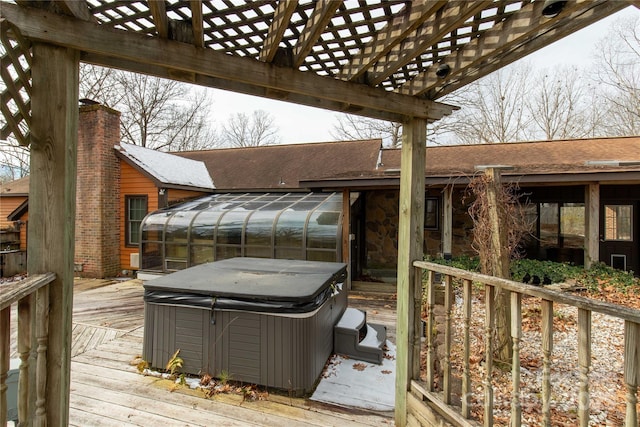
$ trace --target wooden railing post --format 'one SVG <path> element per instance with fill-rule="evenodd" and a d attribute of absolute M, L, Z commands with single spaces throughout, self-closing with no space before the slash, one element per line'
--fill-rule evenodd
<path fill-rule="evenodd" d="M 640 371 L 640 324 L 628 321 L 625 321 L 625 329 L 624 333 L 625 337 L 624 362 L 624 381 L 626 389 L 626 412 L 625 423 L 626 427 L 638 425 L 637 404 L 638 401 L 637 396 Z"/>
<path fill-rule="evenodd" d="M 470 339 L 471 312 L 472 306 L 471 298 L 472 298 L 471 290 L 472 282 L 469 280 L 463 280 L 463 315 L 464 319 L 463 346 L 463 365 L 461 411 L 462 416 L 466 418 L 470 418 L 471 396 L 470 356 L 470 350 L 471 346 Z"/>
<path fill-rule="evenodd" d="M 551 396 L 551 356 L 553 348 L 553 302 L 548 300 L 542 299 L 542 345 L 543 357 L 542 380 L 542 424 L 545 426 L 551 426 L 551 410 L 550 406 Z"/>
<path fill-rule="evenodd" d="M 11 308 L 10 306 L 0 310 L 0 425 L 2 426 L 6 425 L 8 413 L 7 408 L 7 387 L 6 383 L 8 375 L 10 352 L 10 318 Z"/>
<path fill-rule="evenodd" d="M 451 350 L 452 334 L 451 325 L 452 319 L 453 293 L 452 279 L 450 275 L 445 275 L 445 297 L 444 301 L 445 311 L 445 326 L 444 349 L 443 372 L 443 383 L 444 401 L 447 405 L 451 403 Z"/>
<path fill-rule="evenodd" d="M 512 349 L 512 385 L 513 389 L 512 393 L 511 410 L 511 427 L 519 427 L 521 424 L 521 417 L 520 384 L 520 343 L 522 336 L 522 323 L 521 294 L 513 291 L 510 295 L 511 305 L 511 325 Z"/>
<path fill-rule="evenodd" d="M 485 367 L 484 390 L 484 426 L 489 427 L 493 426 L 493 405 L 494 397 L 492 381 L 493 359 L 493 337 L 495 326 L 495 294 L 496 290 L 494 286 L 489 285 L 485 285 L 485 335 L 484 339 L 485 345 Z"/>
<path fill-rule="evenodd" d="M 578 411 L 580 427 L 587 427 L 589 424 L 589 408 L 590 404 L 589 387 L 589 373 L 591 365 L 591 311 L 583 309 L 578 309 L 578 352 L 579 374 L 579 384 Z"/>
<path fill-rule="evenodd" d="M 18 351 L 20 359 L 20 368 L 18 388 L 18 419 L 22 425 L 28 424 L 29 412 L 29 392 L 30 372 L 29 359 L 31 348 L 32 330 L 33 326 L 32 321 L 32 304 L 35 296 L 31 294 L 19 300 L 18 305 Z"/>
<path fill-rule="evenodd" d="M 434 273 L 432 271 L 428 271 L 427 292 L 427 311 L 426 334 L 426 342 L 427 348 L 426 353 L 426 378 L 427 388 L 430 392 L 434 390 L 434 377 L 435 355 L 434 330 L 435 326 L 435 318 L 434 314 L 435 300 Z"/>
<path fill-rule="evenodd" d="M 47 421 L 46 401 L 47 395 L 47 353 L 49 342 L 48 328 L 49 324 L 49 285 L 37 290 L 36 303 L 36 339 L 37 343 L 36 368 L 36 391 L 35 414 L 34 426 L 47 426 Z"/>

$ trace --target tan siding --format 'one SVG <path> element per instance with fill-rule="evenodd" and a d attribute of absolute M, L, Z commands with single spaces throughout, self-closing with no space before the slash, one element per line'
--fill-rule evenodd
<path fill-rule="evenodd" d="M 13 222 L 8 220 L 7 219 L 8 215 L 10 214 L 28 198 L 25 196 L 8 197 L 4 196 L 0 198 L 0 229 L 4 229 L 13 227 Z"/>
<path fill-rule="evenodd" d="M 121 160 L 121 188 L 120 205 L 121 213 L 120 236 L 120 259 L 121 269 L 126 270 L 132 270 L 130 263 L 130 254 L 140 251 L 138 247 L 127 247 L 125 244 L 126 240 L 125 229 L 126 213 L 125 198 L 129 195 L 147 195 L 148 199 L 147 211 L 150 212 L 158 209 L 158 189 L 152 181 L 127 163 Z"/>
<path fill-rule="evenodd" d="M 27 249 L 27 240 L 28 220 L 29 214 L 30 213 L 26 212 L 20 218 L 20 220 L 24 222 L 23 223 L 20 227 L 20 250 L 26 251 Z"/>

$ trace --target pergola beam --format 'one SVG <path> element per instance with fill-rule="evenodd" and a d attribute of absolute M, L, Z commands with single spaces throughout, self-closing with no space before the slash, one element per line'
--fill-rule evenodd
<path fill-rule="evenodd" d="M 93 21 L 96 19 L 91 14 L 86 2 L 82 2 L 75 0 L 59 0 L 58 3 L 67 14 L 83 20 L 89 21 Z"/>
<path fill-rule="evenodd" d="M 167 39 L 169 36 L 169 24 L 164 0 L 149 0 L 147 3 L 150 11 L 158 34 L 160 38 Z"/>
<path fill-rule="evenodd" d="M 266 62 L 272 62 L 278 50 L 279 45 L 290 22 L 290 20 L 298 5 L 298 0 L 291 0 L 289 1 L 283 1 L 279 2 L 275 11 L 273 19 L 269 27 L 268 34 L 264 41 L 259 57 L 259 60 Z"/>
<path fill-rule="evenodd" d="M 340 78 L 344 80 L 352 80 L 356 79 L 366 72 L 377 61 L 390 51 L 394 47 L 416 30 L 417 27 L 428 19 L 447 2 L 444 0 L 417 0 L 408 3 L 405 7 L 398 15 L 394 17 L 390 25 L 377 33 L 376 37 L 364 46 L 343 68 L 340 74 Z"/>
<path fill-rule="evenodd" d="M 542 15 L 542 2 L 534 2 L 527 5 L 508 19 L 496 25 L 476 40 L 470 42 L 448 56 L 442 61 L 451 67 L 451 73 L 444 79 L 439 79 L 435 73 L 435 65 L 430 66 L 400 88 L 399 93 L 414 96 L 422 95 L 430 99 L 437 99 L 514 61 L 599 20 L 625 7 L 624 2 L 578 0 L 567 4 L 564 11 L 557 17 L 550 19 Z"/>
<path fill-rule="evenodd" d="M 281 91 L 260 86 L 198 74 L 182 72 L 164 67 L 145 64 L 95 54 L 85 53 L 81 57 L 82 62 L 141 73 L 162 78 L 177 80 L 212 88 L 281 101 L 339 112 L 360 115 L 381 120 L 397 122 L 406 117 L 390 112 L 356 106 L 345 103 L 302 94 Z"/>
<path fill-rule="evenodd" d="M 294 68 L 297 68 L 302 64 L 325 29 L 336 11 L 342 3 L 342 0 L 318 0 L 315 5 L 314 11 L 308 20 L 294 49 L 293 60 Z"/>
<path fill-rule="evenodd" d="M 199 49 L 191 45 L 102 27 L 98 25 L 37 10 L 24 8 L 4 3 L 0 14 L 17 27 L 25 38 L 66 47 L 95 55 L 95 58 L 115 58 L 124 63 L 135 63 L 162 68 L 180 75 L 197 76 L 217 79 L 221 82 L 229 82 L 229 86 L 240 85 L 262 88 L 266 92 L 275 91 L 271 98 L 283 99 L 290 95 L 306 100 L 306 104 L 321 107 L 328 102 L 342 105 L 344 110 L 363 115 L 365 110 L 369 117 L 392 116 L 399 121 L 408 118 L 421 118 L 429 120 L 437 120 L 450 113 L 454 107 L 432 101 L 390 92 L 381 89 L 298 71 L 290 68 L 279 67 L 248 58 L 237 57 L 213 50 Z M 314 103 L 314 99 L 324 101 Z"/>
<path fill-rule="evenodd" d="M 191 20 L 192 24 L 194 40 L 194 46 L 200 48 L 204 48 L 204 28 L 203 19 L 202 0 L 190 0 L 190 7 L 192 16 Z"/>
<path fill-rule="evenodd" d="M 470 17 L 478 13 L 491 4 L 491 0 L 469 2 L 467 1 L 453 3 L 449 3 L 436 14 L 431 16 L 416 30 L 414 34 L 406 38 L 401 44 L 394 47 L 387 55 L 376 64 L 373 71 L 369 74 L 368 79 L 369 84 L 376 85 L 382 82 L 397 70 L 408 63 L 430 47 L 438 43 L 441 38 L 458 27 Z"/>

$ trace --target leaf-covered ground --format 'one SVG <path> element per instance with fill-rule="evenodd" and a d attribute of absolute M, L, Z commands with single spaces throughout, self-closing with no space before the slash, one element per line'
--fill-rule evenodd
<path fill-rule="evenodd" d="M 626 388 L 623 380 L 624 364 L 624 321 L 593 312 L 592 323 L 591 367 L 589 371 L 590 413 L 590 426 L 624 426 L 626 406 Z M 554 335 L 551 359 L 551 426 L 578 426 L 578 398 L 580 369 L 578 363 L 577 308 L 556 304 L 554 308 Z M 522 301 L 523 324 L 523 335 L 520 345 L 522 426 L 537 426 L 542 424 L 541 395 L 542 383 L 543 353 L 541 343 L 541 320 L 540 299 L 526 296 Z M 472 312 L 470 369 L 472 384 L 471 408 L 473 419 L 483 422 L 485 386 L 484 321 L 484 299 L 479 293 L 474 295 Z M 512 400 L 512 381 L 510 365 L 495 363 L 491 382 L 494 395 L 494 426 L 509 426 Z M 591 298 L 640 309 L 640 287 L 624 285 L 604 279 L 598 279 L 597 284 L 574 293 Z M 454 308 L 453 324 L 455 329 L 452 346 L 452 369 L 459 385 L 463 364 L 463 348 L 462 335 L 464 323 L 460 305 Z"/>

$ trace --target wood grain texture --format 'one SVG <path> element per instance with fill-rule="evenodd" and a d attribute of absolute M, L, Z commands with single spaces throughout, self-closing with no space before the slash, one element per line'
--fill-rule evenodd
<path fill-rule="evenodd" d="M 403 124 L 399 218 L 398 244 L 397 315 L 396 398 L 396 425 L 403 426 L 406 422 L 406 395 L 413 370 L 414 363 L 419 363 L 419 347 L 415 346 L 415 334 L 419 335 L 420 311 L 415 309 L 416 288 L 415 271 L 412 261 L 423 258 L 425 181 L 424 171 L 425 167 L 426 121 L 417 119 Z"/>
<path fill-rule="evenodd" d="M 31 156 L 30 171 L 28 273 L 33 274 L 52 272 L 56 274 L 56 279 L 44 289 L 48 294 L 48 318 L 50 322 L 48 329 L 38 336 L 39 348 L 46 352 L 47 379 L 46 400 L 47 421 L 49 425 L 66 425 L 68 421 L 69 376 L 71 337 L 71 322 L 73 291 L 73 267 L 75 236 L 76 182 L 76 154 L 78 130 L 78 116 L 79 52 L 34 42 L 32 75 L 33 85 L 32 101 Z M 42 368 L 38 360 L 38 372 Z"/>
<path fill-rule="evenodd" d="M 600 238 L 599 232 L 600 222 L 600 185 L 597 183 L 585 186 L 585 241 L 584 262 L 585 268 L 589 268 L 599 260 Z"/>

